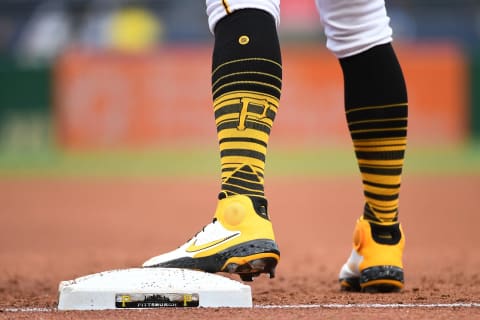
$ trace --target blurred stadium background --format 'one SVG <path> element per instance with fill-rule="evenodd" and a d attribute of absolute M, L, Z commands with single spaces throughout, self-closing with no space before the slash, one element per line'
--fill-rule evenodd
<path fill-rule="evenodd" d="M 198 0 L 0 0 L 0 176 L 49 175 L 121 175 L 210 174 L 219 168 L 210 92 L 210 58 L 213 39 L 208 29 L 204 1 Z M 395 45 L 405 70 L 410 100 L 410 150 L 406 168 L 414 172 L 480 172 L 480 2 L 476 0 L 386 0 L 394 31 Z M 343 112 L 342 78 L 337 61 L 324 47 L 324 35 L 312 0 L 282 0 L 282 22 L 279 30 L 283 45 L 284 89 L 280 111 L 272 135 L 268 169 L 274 174 L 334 174 L 356 172 Z"/>

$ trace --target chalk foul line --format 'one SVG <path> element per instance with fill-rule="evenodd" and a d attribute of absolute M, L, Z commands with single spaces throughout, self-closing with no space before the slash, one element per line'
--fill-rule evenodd
<path fill-rule="evenodd" d="M 367 303 L 358 303 L 346 304 L 332 303 L 330 304 L 303 304 L 281 305 L 254 305 L 253 309 L 322 309 L 320 308 L 329 309 L 353 309 L 357 308 L 364 309 L 384 309 L 407 308 L 413 309 L 418 308 L 428 308 L 432 309 L 439 308 L 480 308 L 480 303 L 435 303 L 427 304 L 405 303 L 386 304 L 374 303 L 373 304 Z M 35 308 L 6 308 L 0 309 L 0 312 L 29 312 L 33 313 L 50 312 L 57 312 L 57 308 Z"/>
<path fill-rule="evenodd" d="M 480 308 L 480 303 L 437 303 L 427 304 L 405 303 L 386 304 L 374 303 L 357 303 L 345 304 L 333 303 L 331 304 L 305 304 L 283 305 L 255 305 L 254 308 L 265 309 L 305 309 L 318 308 L 341 309 L 355 308 L 372 309 L 404 308 Z"/>

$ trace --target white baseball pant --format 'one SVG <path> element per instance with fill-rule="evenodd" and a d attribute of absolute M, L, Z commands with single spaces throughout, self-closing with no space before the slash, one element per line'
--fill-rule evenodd
<path fill-rule="evenodd" d="M 390 19 L 387 14 L 384 0 L 316 0 L 316 3 L 327 39 L 326 47 L 330 50 L 339 58 L 348 57 L 365 51 L 377 45 L 388 43 L 392 41 L 392 30 L 389 24 Z M 269 12 L 275 19 L 278 26 L 280 19 L 280 0 L 206 0 L 206 9 L 210 30 L 213 31 L 217 22 L 224 17 L 236 10 L 249 8 L 260 9 Z"/>

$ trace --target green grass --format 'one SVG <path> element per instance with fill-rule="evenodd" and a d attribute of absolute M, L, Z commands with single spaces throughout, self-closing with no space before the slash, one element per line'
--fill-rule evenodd
<path fill-rule="evenodd" d="M 206 149 L 188 148 L 184 150 L 171 149 L 165 150 L 98 152 L 61 152 L 52 148 L 46 148 L 36 151 L 0 151 L 0 178 L 45 177 L 142 177 L 174 176 L 187 177 L 201 177 L 217 175 L 220 169 L 218 151 L 213 149 Z M 305 177 L 314 176 L 345 176 L 358 174 L 357 166 L 352 149 L 345 148 L 320 148 L 312 150 L 299 150 L 273 149 L 269 150 L 267 166 L 267 175 L 288 177 L 295 176 Z M 453 175 L 457 174 L 470 175 L 480 175 L 480 145 L 472 145 L 467 147 L 425 149 L 412 147 L 408 150 L 405 168 L 405 174 L 412 175 Z"/>

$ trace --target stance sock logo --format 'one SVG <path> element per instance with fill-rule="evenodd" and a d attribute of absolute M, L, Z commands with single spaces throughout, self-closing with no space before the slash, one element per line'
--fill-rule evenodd
<path fill-rule="evenodd" d="M 266 99 L 258 99 L 245 97 L 240 99 L 242 104 L 239 114 L 239 122 L 237 128 L 238 130 L 242 131 L 246 129 L 246 123 L 247 117 L 252 118 L 257 120 L 261 120 L 267 118 L 267 113 L 270 109 L 270 105 Z M 253 112 L 255 111 L 262 111 L 260 112 Z"/>

